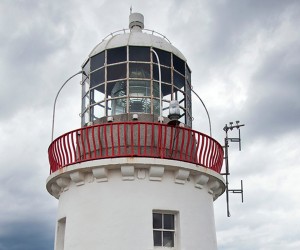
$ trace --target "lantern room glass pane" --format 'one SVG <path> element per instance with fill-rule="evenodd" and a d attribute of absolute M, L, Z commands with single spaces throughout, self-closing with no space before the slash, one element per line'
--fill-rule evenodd
<path fill-rule="evenodd" d="M 107 64 L 111 64 L 126 61 L 127 59 L 127 47 L 118 47 L 120 48 L 116 48 L 107 50 Z"/>
<path fill-rule="evenodd" d="M 104 68 L 101 69 L 96 71 L 90 74 L 92 75 L 90 75 L 91 81 L 90 79 L 91 88 L 103 82 L 104 82 L 105 78 Z"/>
<path fill-rule="evenodd" d="M 176 89 L 175 94 L 175 99 L 178 100 L 178 101 L 180 105 L 184 105 L 183 100 L 184 102 L 185 97 L 185 93 L 181 91 Z"/>
<path fill-rule="evenodd" d="M 132 61 L 137 61 L 150 62 L 150 49 L 149 47 L 133 46 L 129 46 L 129 60 Z"/>
<path fill-rule="evenodd" d="M 127 99 L 125 98 L 119 98 L 117 99 L 112 99 L 112 115 L 115 115 L 122 114 L 126 113 L 127 105 Z"/>
<path fill-rule="evenodd" d="M 89 92 L 91 92 L 90 96 L 91 94 L 91 104 L 97 103 L 101 101 L 103 101 L 105 96 L 103 92 L 99 91 L 99 89 L 94 89 Z M 105 85 L 101 85 L 102 87 Z"/>
<path fill-rule="evenodd" d="M 150 64 L 134 63 L 130 63 L 129 66 L 129 77 L 132 78 L 143 78 L 150 79 Z"/>
<path fill-rule="evenodd" d="M 162 67 L 161 65 L 161 80 L 162 82 L 171 83 L 171 70 L 170 68 Z M 153 79 L 158 81 L 159 79 L 159 68 L 158 64 L 154 64 L 153 67 Z"/>
<path fill-rule="evenodd" d="M 171 54 L 172 53 L 168 52 L 155 48 L 153 48 L 158 55 L 161 66 L 162 65 L 166 66 L 171 67 Z M 157 59 L 154 53 L 152 51 L 152 56 L 154 64 L 155 63 L 157 63 Z"/>
<path fill-rule="evenodd" d="M 174 55 L 173 56 L 173 65 L 174 69 L 178 71 L 180 73 L 184 75 L 185 75 L 185 62 L 183 60 L 178 57 Z"/>
<path fill-rule="evenodd" d="M 103 103 L 99 103 L 91 107 L 91 116 L 92 120 L 95 120 L 100 118 L 104 116 L 105 115 L 104 102 Z"/>
<path fill-rule="evenodd" d="M 160 97 L 160 95 L 159 82 L 154 82 L 153 80 L 153 92 L 152 93 L 153 97 Z"/>
<path fill-rule="evenodd" d="M 105 91 L 105 84 L 103 83 L 99 85 L 95 88 L 93 88 L 100 92 L 104 95 Z"/>
<path fill-rule="evenodd" d="M 127 82 L 126 80 L 122 80 L 120 81 L 116 81 L 107 83 L 107 88 L 106 93 L 108 98 L 113 97 L 120 97 L 126 95 L 127 89 Z"/>
<path fill-rule="evenodd" d="M 163 97 L 161 98 L 171 100 L 172 89 L 172 85 L 162 83 L 162 95 Z"/>
<path fill-rule="evenodd" d="M 180 122 L 186 124 L 186 122 L 185 115 L 181 116 L 181 118 L 179 120 Z"/>
<path fill-rule="evenodd" d="M 158 115 L 160 114 L 160 100 L 158 99 L 154 99 L 152 100 L 153 102 L 153 114 Z"/>
<path fill-rule="evenodd" d="M 151 99 L 149 98 L 130 98 L 129 101 L 129 112 L 132 113 L 151 113 Z"/>
<path fill-rule="evenodd" d="M 175 71 L 173 72 L 174 76 L 174 85 L 180 89 L 185 85 L 185 77 Z"/>
<path fill-rule="evenodd" d="M 189 83 L 191 84 L 191 71 L 187 64 L 186 65 L 186 76 Z"/>
<path fill-rule="evenodd" d="M 122 63 L 124 64 L 121 64 L 110 66 L 107 67 L 107 81 L 122 79 L 126 78 L 126 69 L 127 64 L 126 63 Z"/>
<path fill-rule="evenodd" d="M 127 91 L 127 81 L 125 80 L 121 81 L 120 81 L 109 83 L 108 84 L 108 93 L 109 91 L 112 98 L 117 97 L 121 97 L 126 95 Z"/>
<path fill-rule="evenodd" d="M 105 62 L 105 51 L 102 52 L 92 57 L 91 58 L 91 71 L 92 71 L 99 68 L 103 67 Z"/>
<path fill-rule="evenodd" d="M 140 97 L 145 96 L 149 96 L 150 98 L 151 94 L 150 81 L 134 80 L 130 80 L 129 83 L 129 95 L 132 96 Z"/>

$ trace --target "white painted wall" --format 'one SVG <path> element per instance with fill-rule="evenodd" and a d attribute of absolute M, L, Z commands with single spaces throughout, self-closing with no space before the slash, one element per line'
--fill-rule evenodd
<path fill-rule="evenodd" d="M 64 250 L 102 250 L 141 250 L 160 249 L 153 247 L 152 216 L 152 210 L 179 211 L 179 227 L 176 232 L 176 236 L 180 241 L 175 249 L 186 250 L 217 250 L 216 236 L 213 209 L 213 196 L 209 194 L 206 185 L 203 189 L 195 188 L 194 176 L 190 176 L 185 184 L 178 184 L 174 182 L 174 171 L 165 170 L 162 181 L 151 181 L 148 176 L 150 172 L 146 169 L 146 177 L 138 180 L 136 168 L 134 180 L 122 180 L 121 170 L 116 165 L 117 169 L 108 171 L 108 182 L 98 182 L 94 180 L 92 174 L 85 174 L 85 184 L 78 186 L 71 181 L 67 190 L 61 193 L 59 199 L 58 220 L 66 216 L 66 222 L 64 246 Z"/>

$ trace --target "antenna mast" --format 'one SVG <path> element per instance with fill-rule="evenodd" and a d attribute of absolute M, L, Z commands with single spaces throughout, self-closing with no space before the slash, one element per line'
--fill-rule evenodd
<path fill-rule="evenodd" d="M 226 135 L 224 139 L 225 146 L 224 144 L 225 154 L 224 158 L 225 160 L 225 169 L 226 173 L 221 174 L 226 176 L 226 193 L 227 213 L 227 217 L 231 216 L 229 209 L 229 193 L 239 193 L 241 194 L 242 204 L 244 199 L 243 196 L 243 182 L 241 179 L 241 188 L 239 189 L 229 189 L 229 177 L 230 173 L 229 168 L 229 159 L 228 154 L 229 142 L 238 142 L 239 144 L 239 151 L 241 151 L 241 136 L 240 127 L 245 126 L 244 124 L 238 124 L 241 122 L 237 121 L 236 120 L 236 125 L 233 125 L 233 122 L 230 122 L 228 127 L 227 123 L 223 129 L 224 130 Z M 238 129 L 238 138 L 236 137 L 232 138 L 228 137 L 228 132 L 233 130 L 234 129 Z"/>

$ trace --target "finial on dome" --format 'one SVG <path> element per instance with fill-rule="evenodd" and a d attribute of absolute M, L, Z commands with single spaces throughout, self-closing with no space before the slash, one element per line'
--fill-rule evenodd
<path fill-rule="evenodd" d="M 131 13 L 129 17 L 129 28 L 131 29 L 136 26 L 140 27 L 142 30 L 144 27 L 144 16 L 140 13 Z"/>

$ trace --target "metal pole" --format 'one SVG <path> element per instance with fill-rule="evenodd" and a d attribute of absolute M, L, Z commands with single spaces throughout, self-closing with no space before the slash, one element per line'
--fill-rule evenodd
<path fill-rule="evenodd" d="M 162 95 L 161 80 L 161 68 L 160 61 L 158 55 L 154 49 L 152 47 L 151 50 L 155 55 L 158 63 L 159 77 L 159 81 L 160 97 L 160 118 L 159 118 L 160 120 L 158 121 L 162 122 Z"/>
<path fill-rule="evenodd" d="M 229 204 L 229 185 L 228 176 L 230 175 L 229 170 L 228 152 L 228 146 L 229 148 L 228 141 L 228 135 L 226 130 L 225 147 L 225 159 L 226 175 L 225 173 L 226 177 L 226 184 L 225 182 L 226 188 L 226 195 L 227 211 L 227 217 L 228 217 L 232 216 L 230 215 Z"/>
<path fill-rule="evenodd" d="M 51 142 L 53 142 L 54 128 L 55 112 L 56 104 L 58 96 L 61 91 L 68 81 L 69 81 L 74 77 L 77 75 L 82 73 L 85 74 L 85 72 L 84 71 L 80 71 L 78 72 L 67 79 L 60 88 L 55 98 L 53 108 L 52 124 L 52 131 L 51 138 Z"/>
<path fill-rule="evenodd" d="M 209 125 L 210 137 L 212 137 L 211 124 L 210 116 L 206 107 L 204 103 L 198 94 L 192 89 L 191 90 L 197 97 L 201 102 L 204 107 L 208 117 Z"/>

